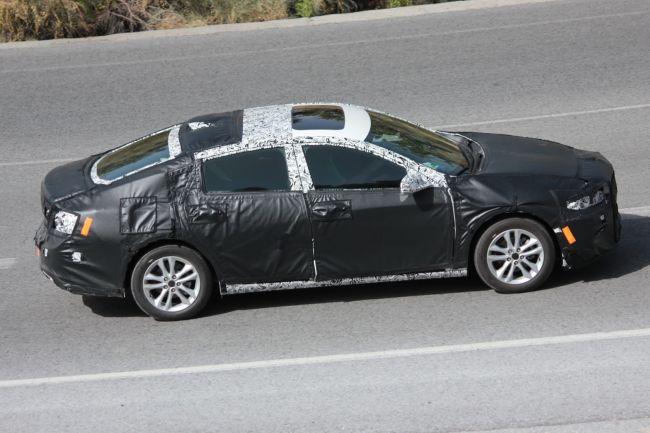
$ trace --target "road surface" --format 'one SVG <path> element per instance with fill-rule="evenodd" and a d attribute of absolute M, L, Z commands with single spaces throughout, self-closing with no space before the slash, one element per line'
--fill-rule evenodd
<path fill-rule="evenodd" d="M 88 40 L 0 49 L 0 423 L 2 432 L 216 432 L 361 431 L 384 432 L 650 432 L 650 147 L 650 4 L 643 0 L 568 0 L 392 19 L 187 36 Z M 40 275 L 31 236 L 40 222 L 39 182 L 58 161 L 86 156 L 198 114 L 295 101 L 343 101 L 373 107 L 432 126 L 544 137 L 605 154 L 617 169 L 625 235 L 618 249 L 587 270 L 554 274 L 545 290 L 517 295 L 498 295 L 471 278 L 232 296 L 210 304 L 204 317 L 186 322 L 162 323 L 148 319 L 128 300 L 83 298 L 57 289 Z"/>

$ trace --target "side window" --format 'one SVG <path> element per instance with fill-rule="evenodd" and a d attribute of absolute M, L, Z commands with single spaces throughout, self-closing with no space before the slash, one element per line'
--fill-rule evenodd
<path fill-rule="evenodd" d="M 406 170 L 398 165 L 372 154 L 358 150 L 336 146 L 310 146 L 303 146 L 303 149 L 315 189 L 337 188 L 342 189 L 365 188 L 394 188 L 399 187 L 401 179 L 405 176 Z"/>
<path fill-rule="evenodd" d="M 290 188 L 285 157 L 283 148 L 273 148 L 260 150 L 244 152 L 228 156 L 220 157 L 208 160 L 203 163 L 203 178 L 206 191 L 221 192 L 265 191 L 282 190 L 289 190 Z"/>

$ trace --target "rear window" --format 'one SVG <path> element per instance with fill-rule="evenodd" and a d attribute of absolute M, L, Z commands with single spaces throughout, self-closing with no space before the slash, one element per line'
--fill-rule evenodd
<path fill-rule="evenodd" d="M 126 175 L 163 161 L 170 159 L 168 140 L 169 133 L 172 128 L 171 127 L 126 145 L 111 152 L 103 156 L 96 164 L 96 174 L 99 179 L 105 181 L 112 181 Z"/>
<path fill-rule="evenodd" d="M 307 105 L 305 106 L 294 106 L 292 109 L 292 128 L 295 130 L 343 130 L 345 123 L 345 118 L 343 110 L 339 106 L 317 105 Z"/>
<path fill-rule="evenodd" d="M 243 110 L 212 114 L 196 117 L 191 119 L 180 128 L 179 135 L 179 139 L 184 152 L 191 153 L 216 146 L 236 143 L 242 140 Z"/>

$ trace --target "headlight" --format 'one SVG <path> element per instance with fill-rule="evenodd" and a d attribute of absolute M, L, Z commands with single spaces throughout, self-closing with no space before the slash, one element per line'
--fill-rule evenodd
<path fill-rule="evenodd" d="M 567 202 L 567 208 L 571 210 L 582 210 L 597 205 L 601 203 L 605 200 L 605 195 L 603 190 L 599 190 L 592 194 L 582 197 L 575 201 Z"/>
<path fill-rule="evenodd" d="M 73 231 L 78 219 L 78 216 L 72 213 L 67 212 L 63 211 L 59 211 L 55 214 L 54 221 L 54 227 L 56 231 L 66 234 L 72 234 Z"/>

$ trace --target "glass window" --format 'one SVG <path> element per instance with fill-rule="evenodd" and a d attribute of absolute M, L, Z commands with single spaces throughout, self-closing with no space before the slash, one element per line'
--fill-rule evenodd
<path fill-rule="evenodd" d="M 380 113 L 368 111 L 371 121 L 371 126 L 368 136 L 364 140 L 403 155 L 416 162 L 446 174 L 455 175 L 460 173 L 468 168 L 469 164 L 458 144 L 436 133 L 396 118 Z"/>
<path fill-rule="evenodd" d="M 292 128 L 295 130 L 340 130 L 344 128 L 345 120 L 343 111 L 339 106 L 316 105 L 306 105 L 304 106 L 294 106 L 292 109 Z"/>
<path fill-rule="evenodd" d="M 96 163 L 97 176 L 101 179 L 111 181 L 128 174 L 153 164 L 168 160 L 170 156 L 167 138 L 171 128 L 166 129 L 131 143 L 106 154 Z"/>
<path fill-rule="evenodd" d="M 193 118 L 187 121 L 180 129 L 179 134 L 179 138 L 183 151 L 188 153 L 192 153 L 220 145 L 233 144 L 241 141 L 243 132 L 243 110 L 206 115 Z"/>
<path fill-rule="evenodd" d="M 203 174 L 205 189 L 207 191 L 234 192 L 255 191 L 289 190 L 290 188 L 285 157 L 283 148 L 273 148 L 260 150 L 244 152 L 228 156 L 220 157 L 205 161 L 203 165 Z"/>
<path fill-rule="evenodd" d="M 304 152 L 314 185 L 316 189 L 338 188 L 343 189 L 366 188 L 395 188 L 399 187 L 401 180 L 406 175 L 406 170 L 400 166 L 375 155 L 358 150 L 343 147 L 331 146 L 314 146 L 310 145 L 302 147 Z"/>

